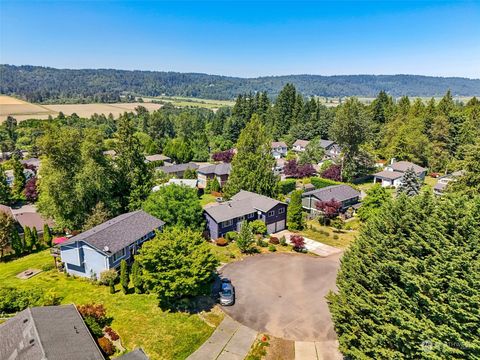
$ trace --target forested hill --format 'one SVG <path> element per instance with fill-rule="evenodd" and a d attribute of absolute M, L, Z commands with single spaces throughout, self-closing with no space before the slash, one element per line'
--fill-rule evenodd
<path fill-rule="evenodd" d="M 275 97 L 286 83 L 292 83 L 305 96 L 317 95 L 331 97 L 351 96 L 374 97 L 383 89 L 395 97 L 404 95 L 425 97 L 443 96 L 449 88 L 454 96 L 480 96 L 480 79 L 472 79 L 451 77 L 447 78 L 412 75 L 342 75 L 334 76 L 300 75 L 273 76 L 254 78 L 243 78 L 193 73 L 142 71 L 131 71 L 108 69 L 84 69 L 80 70 L 58 69 L 35 66 L 22 66 L 0 65 L 0 93 L 20 96 L 31 102 L 44 102 L 63 99 L 74 99 L 103 102 L 118 98 L 118 94 L 127 93 L 146 96 L 170 95 L 217 99 L 234 99 L 238 94 L 259 91 L 266 91 Z"/>

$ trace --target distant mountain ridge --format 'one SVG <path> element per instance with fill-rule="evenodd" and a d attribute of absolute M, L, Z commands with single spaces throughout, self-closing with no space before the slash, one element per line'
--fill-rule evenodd
<path fill-rule="evenodd" d="M 107 102 L 122 94 L 128 93 L 144 96 L 157 96 L 161 95 L 194 97 L 212 99 L 232 99 L 241 93 L 267 91 L 270 96 L 276 96 L 286 83 L 293 83 L 300 92 L 306 96 L 343 97 L 348 96 L 375 97 L 382 89 L 395 97 L 406 95 L 417 97 L 443 96 L 449 88 L 454 96 L 480 96 L 480 79 L 474 79 L 455 77 L 437 77 L 417 75 L 336 75 L 332 76 L 312 75 L 296 75 L 268 76 L 253 78 L 244 78 L 196 73 L 187 73 L 152 71 L 101 69 L 59 69 L 26 65 L 22 66 L 0 65 L 0 93 L 20 96 L 29 101 L 42 102 L 58 99 L 83 99 L 91 101 Z"/>

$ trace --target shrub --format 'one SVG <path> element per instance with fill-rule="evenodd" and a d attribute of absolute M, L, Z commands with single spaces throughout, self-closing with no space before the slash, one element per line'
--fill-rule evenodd
<path fill-rule="evenodd" d="M 41 301 L 43 294 L 40 290 L 34 289 L 28 290 L 22 290 L 14 288 L 6 287 L 4 288 L 0 288 L 0 312 L 9 313 L 13 313 L 21 311 L 30 306 L 41 305 Z"/>
<path fill-rule="evenodd" d="M 280 245 L 283 246 L 287 246 L 287 242 L 285 236 L 282 236 L 279 240 Z"/>
<path fill-rule="evenodd" d="M 251 225 L 251 229 L 254 234 L 262 234 L 260 235 L 266 234 L 267 230 L 266 224 L 261 220 L 256 220 L 252 222 L 251 221 L 250 227 Z"/>
<path fill-rule="evenodd" d="M 268 247 L 268 249 L 270 252 L 274 252 L 276 251 L 276 247 L 272 244 L 271 243 Z"/>
<path fill-rule="evenodd" d="M 115 341 L 119 339 L 119 335 L 110 327 L 106 327 L 105 330 L 105 331 L 109 336 L 112 341 Z"/>
<path fill-rule="evenodd" d="M 216 241 L 216 245 L 219 246 L 224 246 L 228 245 L 228 240 L 224 238 L 218 238 Z"/>
<path fill-rule="evenodd" d="M 258 246 L 263 247 L 267 247 L 268 245 L 268 243 L 262 239 L 260 238 L 259 238 L 256 243 Z"/>
<path fill-rule="evenodd" d="M 286 179 L 288 180 L 280 181 L 279 184 L 279 190 L 281 194 L 286 195 L 295 190 L 296 186 L 296 180 L 294 179 Z"/>
<path fill-rule="evenodd" d="M 339 217 L 336 218 L 331 220 L 331 226 L 335 228 L 337 231 L 341 230 L 344 226 L 344 221 Z"/>
<path fill-rule="evenodd" d="M 111 280 L 112 280 L 115 284 L 118 278 L 118 274 L 116 270 L 114 269 L 108 269 L 110 270 L 106 270 L 100 273 L 100 277 L 99 281 L 102 285 L 106 285 L 106 286 L 110 284 Z"/>
<path fill-rule="evenodd" d="M 45 306 L 53 306 L 60 305 L 61 301 L 63 298 L 55 292 L 53 291 L 48 291 L 44 296 L 42 305 Z"/>
<path fill-rule="evenodd" d="M 77 306 L 77 308 L 79 312 L 82 316 L 84 318 L 91 317 L 97 321 L 99 325 L 103 326 L 105 325 L 107 320 L 106 315 L 106 311 L 105 307 L 101 304 L 87 304 L 85 305 L 81 305 Z"/>
<path fill-rule="evenodd" d="M 295 251 L 304 251 L 305 247 L 305 242 L 303 237 L 299 235 L 292 235 L 290 238 L 290 242 L 291 242 Z"/>
<path fill-rule="evenodd" d="M 336 234 L 334 234 L 333 237 L 333 239 L 338 240 L 339 238 L 340 237 Z"/>
<path fill-rule="evenodd" d="M 311 179 L 311 183 L 316 187 L 314 188 L 318 189 L 333 185 L 339 184 L 339 182 L 328 179 L 326 179 L 319 177 L 313 177 Z"/>
<path fill-rule="evenodd" d="M 271 244 L 278 245 L 280 242 L 278 238 L 277 237 L 271 236 L 269 240 L 270 245 Z"/>
<path fill-rule="evenodd" d="M 238 233 L 234 231 L 230 231 L 225 234 L 225 238 L 230 241 L 235 241 L 237 239 L 238 235 Z"/>
<path fill-rule="evenodd" d="M 90 316 L 86 316 L 85 318 L 84 316 L 84 321 L 90 331 L 94 337 L 98 338 L 102 336 L 103 334 L 102 327 L 96 320 L 96 319 Z"/>
<path fill-rule="evenodd" d="M 50 262 L 45 264 L 44 263 L 41 267 L 41 270 L 45 272 L 54 269 L 55 266 L 51 263 Z"/>
<path fill-rule="evenodd" d="M 104 337 L 100 337 L 98 340 L 98 344 L 101 349 L 105 355 L 110 356 L 114 354 L 115 352 L 115 347 L 111 341 L 108 338 Z"/>

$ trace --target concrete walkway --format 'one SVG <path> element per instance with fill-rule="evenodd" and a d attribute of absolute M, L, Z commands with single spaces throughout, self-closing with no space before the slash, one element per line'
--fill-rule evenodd
<path fill-rule="evenodd" d="M 322 243 L 305 237 L 304 236 L 305 246 L 308 251 L 323 257 L 327 257 L 334 254 L 340 254 L 343 250 Z M 279 238 L 285 236 L 286 240 L 290 243 L 290 237 L 294 234 L 287 230 L 285 230 L 273 235 Z"/>
<path fill-rule="evenodd" d="M 186 359 L 189 360 L 244 360 L 256 338 L 257 332 L 237 322 L 228 316 L 226 315 L 224 319 L 211 336 L 204 344 Z"/>
<path fill-rule="evenodd" d="M 342 355 L 338 350 L 338 341 L 308 342 L 295 341 L 295 360 L 339 360 L 343 359 Z"/>

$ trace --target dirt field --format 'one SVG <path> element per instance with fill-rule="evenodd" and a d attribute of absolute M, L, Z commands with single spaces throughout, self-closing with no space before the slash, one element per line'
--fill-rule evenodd
<path fill-rule="evenodd" d="M 47 119 L 49 115 L 55 117 L 59 112 L 63 112 L 66 116 L 75 113 L 81 117 L 89 117 L 95 113 L 109 115 L 111 112 L 115 118 L 124 112 L 130 112 L 140 105 L 151 111 L 158 109 L 163 105 L 151 103 L 126 103 L 104 104 L 72 104 L 50 105 L 41 105 L 33 104 L 4 95 L 0 95 L 0 122 L 3 122 L 10 114 L 19 121 L 30 119 Z"/>

